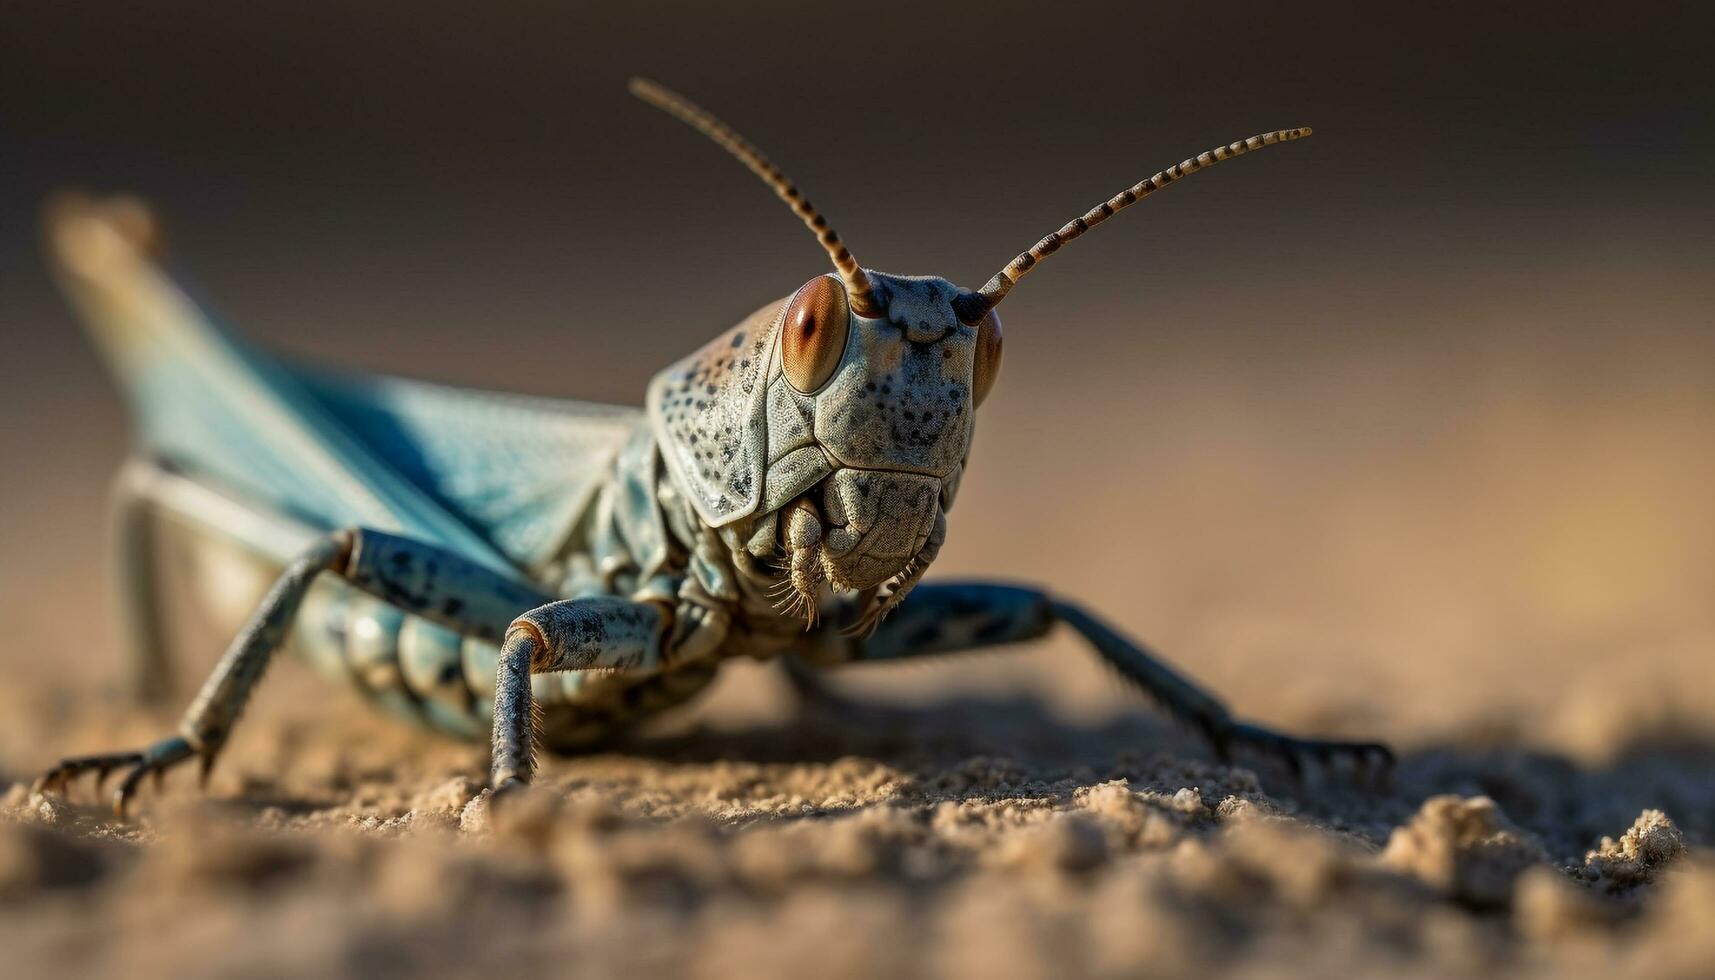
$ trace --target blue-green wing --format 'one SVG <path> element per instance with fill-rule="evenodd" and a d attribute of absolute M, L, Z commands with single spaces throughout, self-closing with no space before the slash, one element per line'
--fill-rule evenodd
<path fill-rule="evenodd" d="M 49 218 L 49 239 L 61 281 L 129 395 L 143 448 L 178 468 L 322 529 L 359 524 L 435 542 L 497 569 L 515 571 L 535 566 L 592 492 L 638 416 L 630 410 L 478 393 L 395 379 L 336 376 L 288 366 L 223 331 L 181 287 L 161 271 L 101 204 L 60 208 Z"/>
<path fill-rule="evenodd" d="M 308 392 L 336 419 L 396 471 L 480 533 L 513 562 L 534 570 L 550 560 L 609 472 L 613 459 L 643 418 L 639 409 L 478 391 L 394 378 L 305 371 L 297 375 Z"/>

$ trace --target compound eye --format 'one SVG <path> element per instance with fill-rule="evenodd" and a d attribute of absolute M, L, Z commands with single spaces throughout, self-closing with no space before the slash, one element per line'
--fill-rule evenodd
<path fill-rule="evenodd" d="M 996 312 L 990 309 L 979 323 L 972 383 L 974 404 L 980 406 L 996 382 L 1000 370 L 1002 357 L 1002 326 Z"/>
<path fill-rule="evenodd" d="M 783 369 L 790 384 L 798 391 L 808 394 L 822 387 L 830 378 L 841 359 L 847 342 L 850 324 L 848 299 L 843 285 L 833 277 L 819 276 L 800 288 L 787 305 L 782 327 Z"/>

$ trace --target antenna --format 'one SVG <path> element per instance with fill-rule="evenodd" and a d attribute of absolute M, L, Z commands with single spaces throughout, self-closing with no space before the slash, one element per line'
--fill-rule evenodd
<path fill-rule="evenodd" d="M 803 195 L 791 180 L 753 144 L 710 113 L 676 93 L 648 79 L 633 77 L 628 84 L 629 91 L 638 98 L 672 115 L 701 132 L 723 148 L 764 181 L 784 200 L 816 236 L 828 254 L 844 283 L 854 312 L 866 317 L 881 317 L 886 310 L 876 301 L 867 275 L 826 220 Z"/>

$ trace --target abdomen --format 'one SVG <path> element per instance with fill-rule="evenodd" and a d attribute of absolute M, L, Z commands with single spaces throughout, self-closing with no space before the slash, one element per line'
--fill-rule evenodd
<path fill-rule="evenodd" d="M 327 680 L 354 687 L 364 697 L 391 714 L 453 736 L 473 740 L 488 738 L 499 648 L 491 642 L 465 637 L 378 600 L 337 580 L 326 579 L 315 586 L 303 604 L 290 644 L 293 650 Z M 535 675 L 532 679 L 533 698 L 541 710 L 541 737 L 546 748 L 568 751 L 602 742 L 643 718 L 688 700 L 713 680 L 713 664 L 690 666 L 645 679 L 623 679 L 605 672 L 562 672 Z"/>

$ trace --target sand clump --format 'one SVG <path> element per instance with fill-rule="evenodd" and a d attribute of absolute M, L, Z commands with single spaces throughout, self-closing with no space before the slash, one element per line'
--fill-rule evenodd
<path fill-rule="evenodd" d="M 1618 841 L 1610 837 L 1603 837 L 1597 848 L 1586 854 L 1585 871 L 1611 891 L 1623 890 L 1647 883 L 1684 854 L 1686 847 L 1684 836 L 1662 810 L 1644 810 L 1631 827 L 1627 829 Z"/>
<path fill-rule="evenodd" d="M 1394 831 L 1380 857 L 1382 864 L 1414 876 L 1442 896 L 1479 907 L 1504 907 L 1510 900 L 1514 881 L 1528 868 L 1548 860 L 1542 848 L 1507 820 L 1493 801 L 1485 796 L 1469 799 L 1448 795 L 1428 799 L 1407 824 Z"/>

